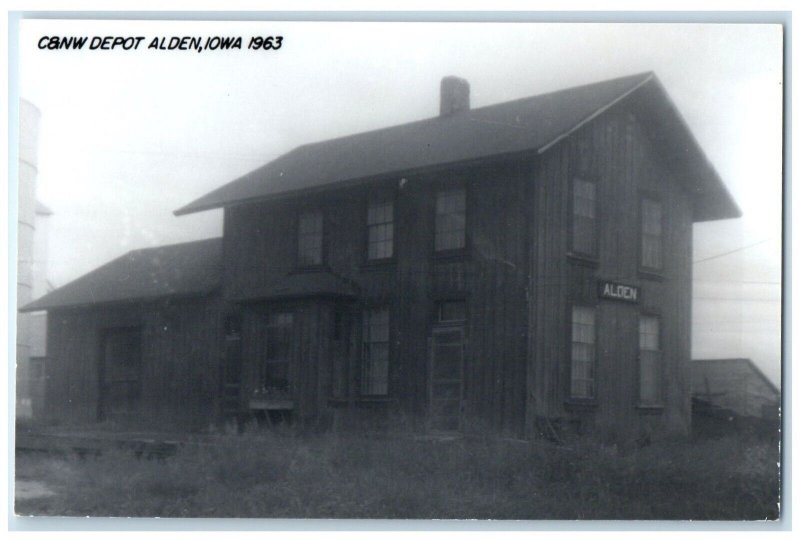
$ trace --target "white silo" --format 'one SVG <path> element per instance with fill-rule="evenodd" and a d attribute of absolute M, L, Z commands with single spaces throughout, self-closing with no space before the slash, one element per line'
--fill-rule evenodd
<path fill-rule="evenodd" d="M 38 136 L 40 117 L 40 111 L 28 101 L 21 99 L 19 105 L 19 123 L 18 196 L 18 239 L 17 302 L 19 307 L 29 303 L 33 298 L 33 281 L 34 240 L 36 219 L 36 182 L 38 174 Z M 29 417 L 32 413 L 29 380 L 29 363 L 31 351 L 31 315 L 17 312 L 17 393 L 16 397 L 17 417 Z"/>

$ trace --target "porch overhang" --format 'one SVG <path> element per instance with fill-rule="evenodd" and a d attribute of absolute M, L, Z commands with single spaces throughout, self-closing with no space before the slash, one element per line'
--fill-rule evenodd
<path fill-rule="evenodd" d="M 358 287 L 353 283 L 335 275 L 328 271 L 294 272 L 266 286 L 253 288 L 241 294 L 230 296 L 230 300 L 236 302 L 249 302 L 263 300 L 281 300 L 319 298 L 352 299 L 358 297 Z"/>

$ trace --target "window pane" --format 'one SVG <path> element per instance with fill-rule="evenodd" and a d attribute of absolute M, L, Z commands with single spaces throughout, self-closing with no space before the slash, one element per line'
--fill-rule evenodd
<path fill-rule="evenodd" d="M 370 202 L 367 215 L 368 241 L 368 259 L 376 259 L 389 258 L 393 256 L 393 233 L 394 229 L 393 216 L 393 202 L 389 201 L 378 200 Z"/>
<path fill-rule="evenodd" d="M 363 317 L 363 337 L 361 383 L 361 393 L 367 395 L 384 395 L 388 393 L 389 336 L 389 313 L 388 309 L 365 310 Z"/>
<path fill-rule="evenodd" d="M 435 251 L 450 250 L 464 248 L 465 244 L 466 194 L 464 188 L 455 190 L 442 191 L 437 194 L 436 205 L 435 236 Z"/>
<path fill-rule="evenodd" d="M 282 312 L 268 314 L 266 332 L 266 350 L 261 369 L 261 379 L 262 391 L 267 394 L 283 393 L 289 391 L 289 364 L 291 357 L 292 335 L 292 326 L 293 318 L 292 313 Z"/>
<path fill-rule="evenodd" d="M 591 307 L 573 307 L 572 315 L 571 381 L 570 390 L 572 398 L 594 398 L 595 329 L 595 309 Z"/>
<path fill-rule="evenodd" d="M 658 404 L 660 400 L 660 352 L 642 351 L 640 354 L 640 402 L 646 405 Z"/>
<path fill-rule="evenodd" d="M 580 253 L 594 255 L 596 251 L 596 187 L 595 183 L 576 178 L 573 184 L 573 250 Z"/>
<path fill-rule="evenodd" d="M 457 321 L 462 321 L 466 320 L 466 303 L 463 301 L 444 301 L 439 304 L 438 319 L 440 322 Z"/>
<path fill-rule="evenodd" d="M 660 318 L 653 316 L 641 316 L 639 322 L 639 332 L 640 388 L 639 395 L 641 404 L 658 404 L 660 401 L 661 385 L 660 381 L 661 377 L 660 326 Z"/>

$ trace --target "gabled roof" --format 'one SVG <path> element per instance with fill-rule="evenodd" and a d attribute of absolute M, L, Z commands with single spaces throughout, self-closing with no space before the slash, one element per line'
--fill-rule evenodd
<path fill-rule="evenodd" d="M 47 294 L 20 309 L 24 312 L 57 308 L 84 306 L 113 302 L 147 300 L 175 296 L 184 296 L 208 294 L 220 286 L 222 269 L 222 241 L 219 237 L 200 241 L 136 250 L 130 252 Z"/>
<path fill-rule="evenodd" d="M 780 391 L 749 358 L 720 358 L 718 359 L 700 359 L 692 361 L 692 373 L 693 381 L 699 382 L 704 379 L 710 380 L 712 384 L 716 384 L 720 381 L 724 381 L 734 368 L 739 368 L 752 375 L 763 382 L 776 396 L 780 396 Z M 692 390 L 696 393 L 702 394 L 702 390 Z"/>
<path fill-rule="evenodd" d="M 657 121 L 666 125 L 660 133 L 665 141 L 664 150 L 672 164 L 682 164 L 691 169 L 688 174 L 696 202 L 695 220 L 738 217 L 740 212 L 653 73 L 643 73 L 527 98 L 349 136 L 301 146 L 175 211 L 179 215 L 252 201 L 317 190 L 331 186 L 411 173 L 423 169 L 530 151 L 543 153 L 577 129 L 618 103 L 629 98 L 634 106 L 643 101 L 642 113 L 658 115 Z"/>

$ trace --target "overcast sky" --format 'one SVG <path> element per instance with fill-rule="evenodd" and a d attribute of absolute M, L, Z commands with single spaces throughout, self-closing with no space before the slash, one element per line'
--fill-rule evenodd
<path fill-rule="evenodd" d="M 695 224 L 694 267 L 693 357 L 751 357 L 776 384 L 780 377 L 782 37 L 778 26 L 725 25 L 356 23 L 40 21 L 26 20 L 20 30 L 19 94 L 41 110 L 38 199 L 51 208 L 49 279 L 57 287 L 130 250 L 221 235 L 220 210 L 176 218 L 171 211 L 300 144 L 435 116 L 438 112 L 438 86 L 442 75 L 457 75 L 469 79 L 473 108 L 652 69 L 658 76 L 744 213 L 741 219 Z M 146 36 L 138 51 L 38 50 L 38 39 L 49 36 Z M 242 51 L 156 51 L 145 48 L 154 36 L 243 36 Z M 280 51 L 245 50 L 249 36 L 284 35 Z"/>

